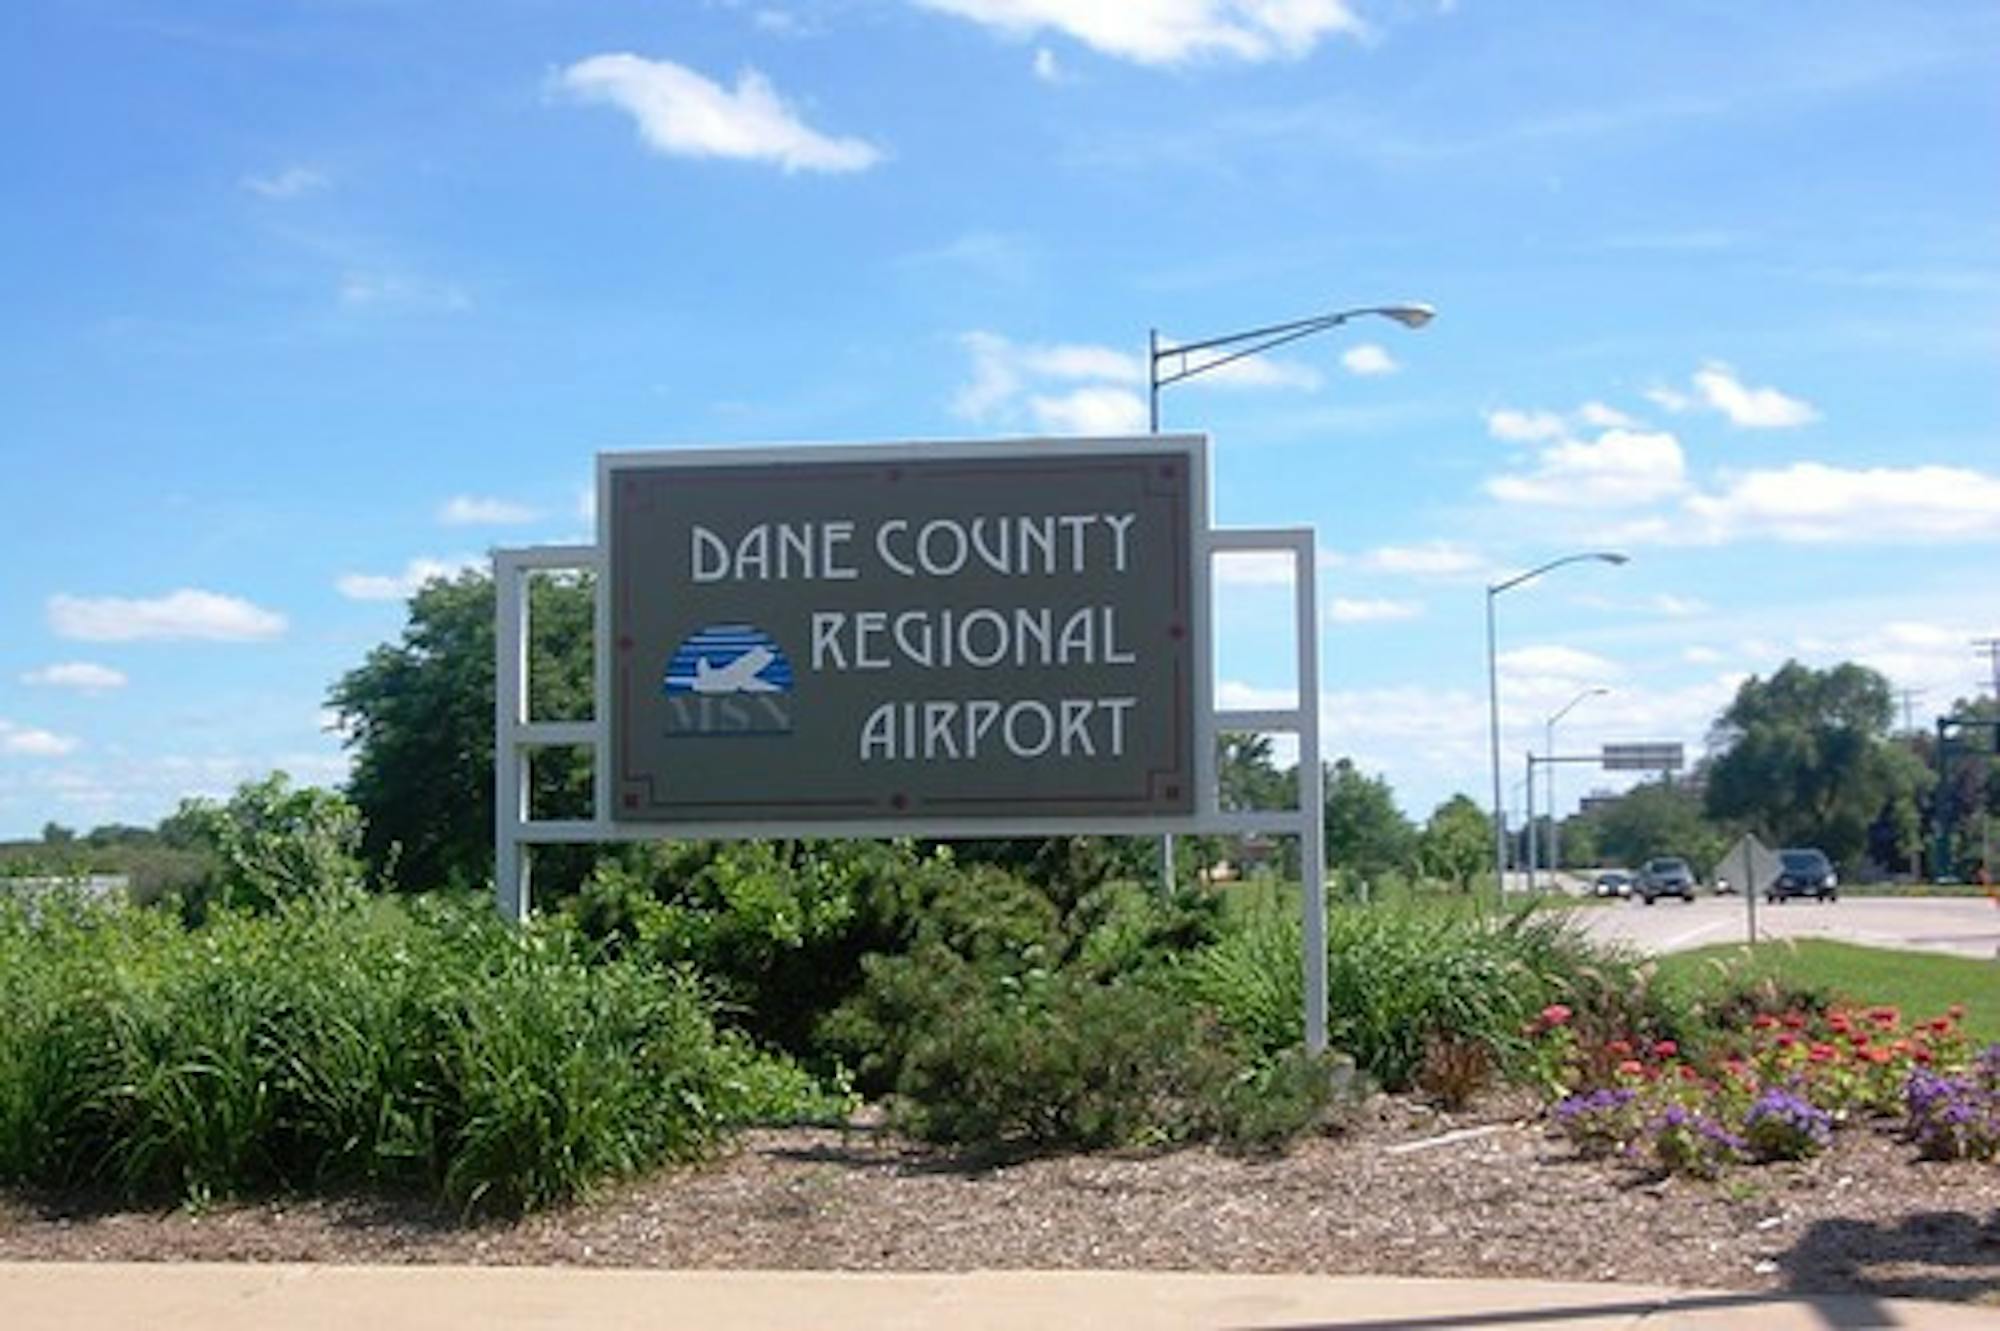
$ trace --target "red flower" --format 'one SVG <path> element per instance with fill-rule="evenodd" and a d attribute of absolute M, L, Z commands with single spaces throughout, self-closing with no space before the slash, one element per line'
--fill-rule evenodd
<path fill-rule="evenodd" d="M 1945 1033 L 1950 1031 L 1954 1020 L 1949 1017 L 1942 1017 L 1929 1022 L 1929 1028 L 1938 1033 Z"/>
<path fill-rule="evenodd" d="M 1877 1046 L 1863 1051 L 1863 1055 L 1873 1064 L 1886 1064 L 1892 1057 L 1890 1050 Z"/>
<path fill-rule="evenodd" d="M 1800 1042 L 1796 1035 L 1789 1033 L 1785 1033 L 1778 1037 L 1777 1044 L 1782 1048 L 1790 1048 L 1795 1046 Z"/>
<path fill-rule="evenodd" d="M 1964 1003 L 1954 1003 L 1947 1010 L 1947 1019 L 1954 1022 L 1962 1020 L 1967 1012 Z"/>
<path fill-rule="evenodd" d="M 1546 1006 L 1540 1013 L 1542 1022 L 1549 1027 L 1559 1027 L 1567 1023 L 1573 1015 L 1571 1008 L 1559 1003 Z"/>
<path fill-rule="evenodd" d="M 1913 1045 L 1909 1039 L 1899 1039 L 1892 1043 L 1891 1049 L 1894 1053 L 1907 1056 L 1913 1051 Z"/>
<path fill-rule="evenodd" d="M 1918 1047 L 1912 1054 L 1913 1061 L 1921 1065 L 1927 1065 L 1933 1061 L 1933 1055 L 1929 1049 Z"/>
<path fill-rule="evenodd" d="M 1810 1047 L 1809 1054 L 1810 1059 L 1815 1062 L 1826 1062 L 1835 1060 L 1838 1056 L 1836 1049 L 1829 1044 L 1816 1042 Z"/>
<path fill-rule="evenodd" d="M 1853 1032 L 1850 1038 L 1853 1045 L 1860 1049 L 1869 1045 L 1871 1037 L 1866 1031 Z"/>
<path fill-rule="evenodd" d="M 1605 1046 L 1605 1052 L 1610 1056 L 1623 1058 L 1628 1057 L 1633 1053 L 1633 1047 L 1628 1040 L 1619 1039 L 1608 1042 Z"/>
<path fill-rule="evenodd" d="M 1787 1013 L 1781 1018 L 1783 1025 L 1793 1030 L 1803 1029 L 1807 1023 L 1805 1016 L 1798 1012 L 1792 1011 Z"/>
<path fill-rule="evenodd" d="M 1645 1071 L 1644 1066 L 1637 1061 L 1628 1059 L 1619 1065 L 1618 1070 L 1621 1075 L 1634 1076 L 1642 1075 Z"/>
<path fill-rule="evenodd" d="M 1655 1043 L 1652 1050 L 1655 1056 L 1663 1059 L 1674 1057 L 1678 1052 L 1678 1046 L 1676 1042 L 1670 1039 L 1664 1039 Z"/>
<path fill-rule="evenodd" d="M 1780 1024 L 1777 1018 L 1769 1014 L 1760 1013 L 1752 1018 L 1752 1025 L 1755 1029 L 1764 1030 L 1774 1028 Z"/>
<path fill-rule="evenodd" d="M 1691 1065 L 1682 1063 L 1679 1067 L 1679 1074 L 1682 1080 L 1690 1082 L 1698 1080 L 1700 1073 Z"/>

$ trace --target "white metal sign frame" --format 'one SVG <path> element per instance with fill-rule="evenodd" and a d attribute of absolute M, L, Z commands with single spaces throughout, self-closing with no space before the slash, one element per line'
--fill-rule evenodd
<path fill-rule="evenodd" d="M 1319 740 L 1316 545 L 1312 528 L 1216 529 L 1210 525 L 1204 464 L 1194 538 L 1197 807 L 1191 817 L 907 819 L 793 825 L 784 835 L 841 839 L 908 837 L 939 840 L 1078 835 L 1296 835 L 1301 845 L 1306 1047 L 1317 1054 L 1327 1045 L 1323 785 Z M 773 822 L 639 823 L 612 820 L 608 755 L 611 751 L 607 523 L 600 512 L 596 543 L 495 549 L 492 559 L 496 599 L 495 710 L 495 892 L 498 908 L 510 920 L 527 920 L 532 907 L 531 846 L 669 840 L 746 840 L 781 834 Z M 1293 567 L 1297 702 L 1291 709 L 1221 709 L 1212 704 L 1211 596 L 1215 556 L 1242 553 L 1289 553 Z M 592 718 L 585 720 L 534 720 L 529 709 L 530 578 L 539 572 L 592 574 L 596 591 L 595 674 Z M 1215 761 L 1216 736 L 1226 732 L 1296 733 L 1300 756 L 1297 806 L 1288 810 L 1225 811 L 1221 807 Z M 530 804 L 530 752 L 546 747 L 583 747 L 591 752 L 593 813 L 589 819 L 534 819 Z M 732 452 L 761 460 L 849 458 L 891 450 L 909 455 L 910 444 L 863 448 L 833 446 Z M 965 456 L 993 445 L 924 445 L 920 456 Z M 1051 449 L 1089 450 L 1091 441 L 1046 441 Z M 1174 436 L 1152 436 L 1142 442 L 1172 444 Z"/>

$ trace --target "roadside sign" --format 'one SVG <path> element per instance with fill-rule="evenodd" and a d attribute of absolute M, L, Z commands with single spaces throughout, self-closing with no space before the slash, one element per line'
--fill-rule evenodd
<path fill-rule="evenodd" d="M 1717 864 L 1715 873 L 1748 895 L 1761 894 L 1779 874 L 1782 866 L 1777 854 L 1766 846 L 1753 834 L 1746 834 L 1737 841 Z"/>
<path fill-rule="evenodd" d="M 1608 743 L 1602 746 L 1601 766 L 1607 770 L 1677 771 L 1684 767 L 1684 745 L 1678 742 L 1645 742 L 1641 743 Z"/>
<path fill-rule="evenodd" d="M 1782 865 L 1778 855 L 1766 846 L 1752 833 L 1746 833 L 1725 854 L 1713 871 L 1716 877 L 1727 880 L 1741 892 L 1746 903 L 1748 938 L 1753 945 L 1757 940 L 1756 921 L 1757 899 L 1779 875 Z"/>
<path fill-rule="evenodd" d="M 1207 643 L 1195 554 L 1207 509 L 1200 441 L 1149 437 L 1062 448 L 1044 442 L 966 450 L 663 452 L 606 456 L 603 488 L 608 519 L 613 819 L 622 822 L 769 821 L 777 835 L 810 823 L 927 819 L 1147 817 L 1186 821 L 1194 816 Z"/>

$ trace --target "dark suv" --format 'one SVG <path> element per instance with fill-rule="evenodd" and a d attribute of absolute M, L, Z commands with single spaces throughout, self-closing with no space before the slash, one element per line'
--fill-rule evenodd
<path fill-rule="evenodd" d="M 1641 869 L 1634 891 L 1649 906 L 1662 896 L 1677 896 L 1691 904 L 1695 898 L 1695 878 L 1687 862 L 1681 858 L 1664 857 L 1648 860 Z"/>
<path fill-rule="evenodd" d="M 1833 867 L 1823 852 L 1815 848 L 1781 849 L 1779 856 L 1781 871 L 1766 891 L 1767 900 L 1774 903 L 1793 897 L 1813 897 L 1823 902 L 1837 901 L 1838 879 Z"/>

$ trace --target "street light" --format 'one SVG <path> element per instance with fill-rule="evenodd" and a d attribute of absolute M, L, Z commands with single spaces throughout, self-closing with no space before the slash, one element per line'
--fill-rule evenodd
<path fill-rule="evenodd" d="M 1503 894 L 1505 890 L 1506 839 L 1500 758 L 1495 612 L 1495 600 L 1499 594 L 1532 580 L 1554 569 L 1578 562 L 1595 561 L 1618 565 L 1628 562 L 1628 556 L 1615 552 L 1598 551 L 1573 554 L 1549 561 L 1513 577 L 1486 587 L 1486 626 L 1489 687 L 1489 720 L 1494 826 L 1496 889 Z"/>
<path fill-rule="evenodd" d="M 1159 389 L 1296 340 L 1339 327 L 1354 318 L 1371 315 L 1390 319 L 1412 330 L 1421 329 L 1435 318 L 1435 308 L 1421 302 L 1389 305 L 1357 307 L 1215 337 L 1162 349 L 1158 328 L 1149 331 L 1149 430 L 1159 434 Z M 1173 884 L 1174 837 L 1171 833 L 1161 836 L 1161 888 L 1170 894 Z M 1227 350 L 1225 354 L 1189 364 L 1189 354 Z M 1162 362 L 1178 358 L 1178 366 L 1171 373 L 1161 375 Z M 1317 681 L 1300 681 L 1302 695 L 1309 686 L 1316 691 Z M 1319 761 L 1319 755 L 1310 755 L 1313 762 Z"/>
<path fill-rule="evenodd" d="M 1230 363 L 1342 325 L 1355 318 L 1372 315 L 1390 319 L 1413 331 L 1425 327 L 1435 316 L 1435 310 L 1427 304 L 1411 303 L 1390 305 L 1358 307 L 1163 348 L 1157 329 L 1151 330 L 1149 344 L 1150 430 L 1159 432 L 1159 390 L 1165 386 L 1212 371 Z M 1187 358 L 1192 354 L 1227 350 L 1224 354 L 1190 364 Z M 1176 359 L 1179 365 L 1170 373 L 1161 375 L 1162 362 Z"/>
<path fill-rule="evenodd" d="M 1546 787 L 1548 817 L 1550 821 L 1550 844 L 1549 865 L 1553 883 L 1560 870 L 1560 846 L 1559 823 L 1556 813 L 1554 789 L 1554 777 L 1558 764 L 1552 761 L 1547 764 Z M 1607 687 L 1597 686 L 1582 691 L 1567 704 L 1548 718 L 1545 723 L 1545 756 L 1553 758 L 1555 754 L 1554 733 L 1556 725 L 1575 707 L 1590 697 L 1607 695 L 1610 691 Z M 1533 838 L 1534 832 L 1531 827 L 1529 835 Z"/>

